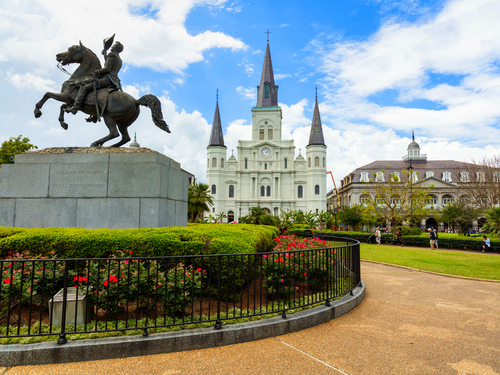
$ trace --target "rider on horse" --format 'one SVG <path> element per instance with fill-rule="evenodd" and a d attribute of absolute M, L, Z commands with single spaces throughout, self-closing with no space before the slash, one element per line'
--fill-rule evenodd
<path fill-rule="evenodd" d="M 80 108 L 88 92 L 92 90 L 94 86 L 98 89 L 105 88 L 111 86 L 119 90 L 122 90 L 120 80 L 118 77 L 118 73 L 122 66 L 122 61 L 119 55 L 123 50 L 123 45 L 117 41 L 111 48 L 110 54 L 107 54 L 107 48 L 105 47 L 102 52 L 105 59 L 105 65 L 102 69 L 98 69 L 93 73 L 94 77 L 91 76 L 81 81 L 75 81 L 75 84 L 80 87 L 75 100 L 72 106 L 65 111 L 69 113 L 76 114 Z"/>

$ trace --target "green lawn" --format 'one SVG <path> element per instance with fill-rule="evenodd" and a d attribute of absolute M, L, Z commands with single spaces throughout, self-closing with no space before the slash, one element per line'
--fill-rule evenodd
<path fill-rule="evenodd" d="M 496 255 L 480 253 L 469 253 L 457 251 L 443 251 L 426 249 L 411 247 L 401 247 L 385 245 L 375 245 L 361 244 L 361 260 L 370 260 L 405 266 L 428 271 L 452 275 L 495 280 L 500 280 L 500 256 Z"/>

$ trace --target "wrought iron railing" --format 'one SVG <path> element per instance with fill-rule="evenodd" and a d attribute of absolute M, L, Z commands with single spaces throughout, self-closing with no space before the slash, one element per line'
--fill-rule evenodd
<path fill-rule="evenodd" d="M 59 335 L 58 344 L 64 344 L 67 340 L 66 335 L 131 330 L 140 330 L 146 336 L 149 329 L 212 322 L 216 329 L 222 328 L 222 321 L 277 313 L 286 318 L 287 311 L 322 303 L 329 305 L 332 300 L 349 293 L 361 283 L 359 242 L 347 238 L 321 237 L 334 242 L 334 247 L 248 254 L 148 257 L 65 259 L 16 259 L 0 260 L 0 338 Z"/>

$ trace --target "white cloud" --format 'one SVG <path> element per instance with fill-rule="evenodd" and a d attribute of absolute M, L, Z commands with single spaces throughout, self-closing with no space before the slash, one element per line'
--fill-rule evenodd
<path fill-rule="evenodd" d="M 274 77 L 276 81 L 291 77 L 293 76 L 290 74 L 275 74 Z"/>
<path fill-rule="evenodd" d="M 413 23 L 388 20 L 370 37 L 362 41 L 341 40 L 337 39 L 333 44 L 316 40 L 311 43 L 321 61 L 319 68 L 326 76 L 323 87 L 326 98 L 325 114 L 329 120 L 341 123 L 346 122 L 363 123 L 387 129 L 408 132 L 414 128 L 439 140 L 450 140 L 458 138 L 464 142 L 485 143 L 484 134 L 488 134 L 488 142 L 493 142 L 500 137 L 498 126 L 500 111 L 498 100 L 500 93 L 500 76 L 498 66 L 500 58 L 500 3 L 495 0 L 455 0 L 447 2 L 438 14 L 423 17 Z M 386 99 L 385 92 L 396 98 L 388 102 L 374 102 L 373 94 Z M 451 77 L 456 77 L 452 84 L 444 84 L 435 80 L 436 76 L 445 76 L 445 83 Z M 431 107 L 412 106 L 414 100 L 426 100 Z M 410 12 L 417 2 L 407 1 L 402 4 Z"/>
<path fill-rule="evenodd" d="M 246 99 L 255 100 L 257 99 L 256 90 L 256 88 L 245 88 L 242 86 L 240 86 L 236 88 L 236 91 L 240 94 Z"/>
<path fill-rule="evenodd" d="M 32 73 L 19 74 L 15 73 L 13 69 L 7 72 L 7 80 L 15 87 L 20 91 L 27 90 L 34 90 L 40 92 L 54 91 L 58 91 L 56 83 L 50 79 L 45 79 Z"/>

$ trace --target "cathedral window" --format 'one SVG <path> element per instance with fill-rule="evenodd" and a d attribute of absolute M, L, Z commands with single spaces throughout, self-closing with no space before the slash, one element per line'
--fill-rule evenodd
<path fill-rule="evenodd" d="M 319 167 L 320 165 L 320 161 L 319 157 L 315 157 L 315 167 Z"/>
<path fill-rule="evenodd" d="M 273 140 L 273 129 L 268 129 L 268 140 Z"/>
<path fill-rule="evenodd" d="M 319 195 L 320 193 L 320 187 L 319 185 L 315 185 L 315 195 Z"/>
<path fill-rule="evenodd" d="M 224 166 L 224 160 L 222 157 L 221 162 L 221 168 L 225 167 Z"/>
<path fill-rule="evenodd" d="M 453 197 L 450 195 L 444 195 L 442 198 L 442 204 L 445 205 L 445 204 L 452 203 L 453 201 Z"/>
<path fill-rule="evenodd" d="M 261 186 L 261 196 L 265 196 L 265 187 L 263 186 Z"/>
<path fill-rule="evenodd" d="M 264 140 L 264 129 L 260 129 L 259 134 L 259 140 Z"/>
<path fill-rule="evenodd" d="M 218 159 L 214 158 L 212 160 L 212 167 L 215 168 L 217 167 L 217 160 Z"/>
<path fill-rule="evenodd" d="M 270 197 L 271 195 L 271 187 L 269 186 L 267 186 L 266 191 L 266 196 Z"/>
<path fill-rule="evenodd" d="M 211 194 L 215 195 L 216 193 L 216 185 L 214 185 L 216 184 L 212 185 L 211 190 Z"/>
<path fill-rule="evenodd" d="M 247 169 L 248 169 L 248 159 L 245 158 L 244 163 L 244 168 Z"/>
<path fill-rule="evenodd" d="M 308 167 L 311 167 L 311 158 L 308 158 Z"/>
<path fill-rule="evenodd" d="M 323 158 L 323 168 L 326 168 L 326 160 L 327 159 Z"/>
<path fill-rule="evenodd" d="M 302 186 L 298 186 L 298 198 L 303 198 L 303 188 Z"/>
<path fill-rule="evenodd" d="M 267 170 L 267 163 L 264 164 L 264 169 Z"/>
<path fill-rule="evenodd" d="M 229 187 L 229 197 L 232 198 L 234 197 L 234 187 L 235 186 L 231 185 Z"/>
<path fill-rule="evenodd" d="M 266 98 L 270 97 L 270 84 L 269 82 L 265 82 L 264 85 L 264 97 Z"/>
<path fill-rule="evenodd" d="M 284 161 L 284 169 L 287 169 L 287 158 L 285 158 Z"/>

